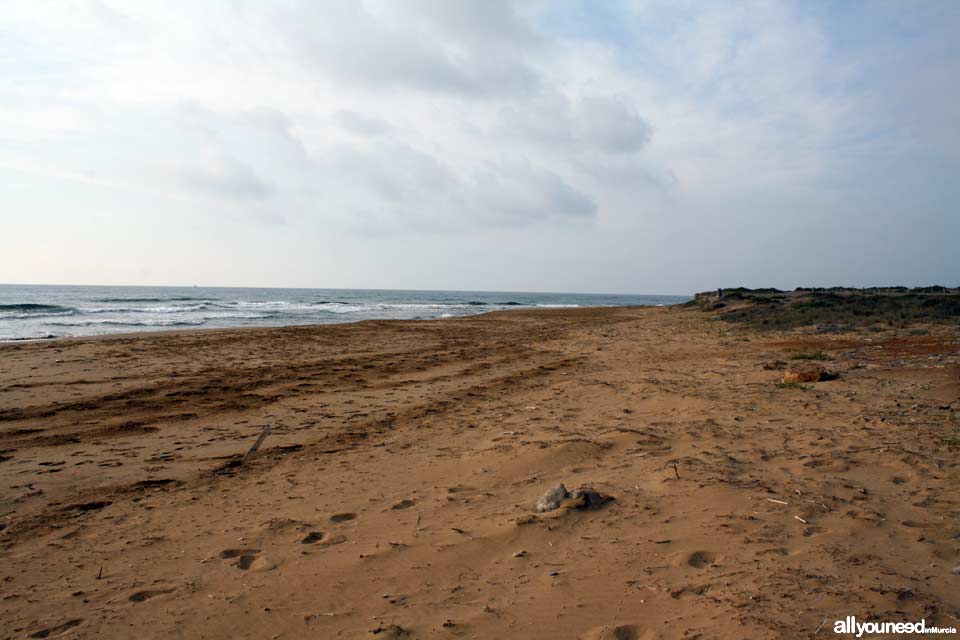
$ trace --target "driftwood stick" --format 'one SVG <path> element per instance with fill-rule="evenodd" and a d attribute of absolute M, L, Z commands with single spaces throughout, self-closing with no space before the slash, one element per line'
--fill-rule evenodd
<path fill-rule="evenodd" d="M 244 456 L 240 462 L 240 465 L 245 464 L 258 450 L 269 433 L 271 428 L 269 424 L 266 424 L 258 438 Z"/>

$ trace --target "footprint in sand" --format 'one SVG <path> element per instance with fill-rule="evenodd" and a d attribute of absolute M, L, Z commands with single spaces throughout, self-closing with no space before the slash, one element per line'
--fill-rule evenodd
<path fill-rule="evenodd" d="M 219 556 L 222 560 L 227 560 L 230 565 L 245 571 L 267 571 L 276 568 L 277 564 L 269 561 L 267 557 L 261 554 L 260 550 L 256 549 L 228 549 L 221 552 Z"/>
<path fill-rule="evenodd" d="M 35 632 L 29 635 L 30 638 L 42 638 L 55 637 L 63 634 L 73 628 L 82 624 L 83 620 L 81 619 L 72 619 L 66 621 L 59 625 L 43 629 Z"/>
<path fill-rule="evenodd" d="M 357 517 L 355 513 L 342 513 L 333 515 L 330 519 L 332 522 L 339 523 L 345 522 L 353 520 Z"/>
<path fill-rule="evenodd" d="M 698 569 L 708 567 L 716 563 L 717 557 L 713 553 L 705 551 L 695 551 L 686 557 L 685 563 L 689 566 Z"/>
<path fill-rule="evenodd" d="M 395 504 L 390 508 L 393 510 L 401 510 L 408 509 L 414 506 L 417 503 L 413 500 L 409 499 L 405 499 Z"/>
<path fill-rule="evenodd" d="M 386 627 L 379 626 L 375 629 L 370 630 L 369 634 L 377 636 L 378 640 L 382 638 L 385 640 L 394 640 L 410 636 L 410 632 L 396 624 L 392 624 Z"/>
<path fill-rule="evenodd" d="M 455 485 L 457 486 L 452 486 L 447 488 L 447 493 L 457 493 L 477 491 L 474 487 L 459 485 Z"/>
<path fill-rule="evenodd" d="M 281 532 L 293 528 L 302 531 L 309 529 L 310 524 L 302 520 L 287 518 L 273 518 L 259 524 L 259 529 L 275 532 Z"/>
<path fill-rule="evenodd" d="M 315 544 L 319 544 L 319 546 L 329 546 L 342 543 L 347 540 L 346 536 L 337 534 L 337 535 L 324 534 L 323 532 L 314 531 L 309 533 L 301 540 L 301 544 L 310 545 Z"/>
<path fill-rule="evenodd" d="M 301 544 L 313 544 L 322 540 L 323 540 L 325 534 L 321 532 L 311 532 L 301 540 Z"/>
<path fill-rule="evenodd" d="M 656 640 L 657 636 L 652 630 L 647 630 L 641 633 L 636 625 L 602 625 L 591 629 L 578 637 L 578 640 Z"/>
<path fill-rule="evenodd" d="M 170 588 L 166 589 L 148 590 L 135 592 L 128 597 L 128 601 L 136 603 L 143 602 L 156 596 L 172 593 L 175 589 Z"/>
<path fill-rule="evenodd" d="M 62 511 L 82 512 L 97 511 L 113 504 L 109 501 L 95 501 L 92 502 L 73 504 L 62 508 Z"/>

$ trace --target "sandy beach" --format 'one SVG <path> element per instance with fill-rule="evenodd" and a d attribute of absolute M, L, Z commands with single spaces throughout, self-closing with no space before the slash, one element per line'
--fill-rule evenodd
<path fill-rule="evenodd" d="M 761 332 L 718 321 L 698 309 L 671 307 L 507 311 L 439 321 L 378 321 L 332 326 L 139 334 L 0 345 L 0 636 L 7 638 L 543 638 L 624 639 L 833 637 L 833 623 L 846 617 L 960 626 L 960 399 L 960 330 L 947 327 L 817 335 L 800 330 Z M 800 385 L 778 385 L 797 350 L 821 350 L 835 379 Z M 553 511 L 534 512 L 537 499 L 560 482 L 570 491 L 586 486 L 613 500 L 590 509 L 570 499 Z M 266 425 L 271 427 L 258 452 L 240 463 Z"/>

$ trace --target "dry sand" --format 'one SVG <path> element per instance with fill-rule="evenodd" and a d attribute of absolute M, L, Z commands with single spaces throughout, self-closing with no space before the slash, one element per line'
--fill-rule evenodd
<path fill-rule="evenodd" d="M 0 636 L 10 638 L 633 638 L 796 638 L 833 636 L 833 620 L 848 616 L 960 626 L 960 459 L 960 338 L 956 329 L 931 328 L 929 335 L 851 334 L 836 336 L 745 332 L 688 309 L 622 309 L 515 311 L 433 322 L 378 322 L 322 327 L 169 333 L 0 346 Z M 826 349 L 840 378 L 799 387 L 778 388 L 783 372 L 762 367 L 800 347 Z M 560 481 L 571 489 L 587 484 L 616 500 L 595 510 L 531 511 L 539 496 Z M 273 426 L 259 453 L 247 465 L 234 466 L 268 423 Z"/>

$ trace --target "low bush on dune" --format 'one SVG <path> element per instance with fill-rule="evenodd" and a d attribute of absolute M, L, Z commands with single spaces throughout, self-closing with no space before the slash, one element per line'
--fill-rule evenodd
<path fill-rule="evenodd" d="M 817 292 L 803 290 L 789 293 L 778 292 L 770 294 L 737 292 L 728 297 L 725 291 L 723 297 L 702 295 L 693 302 L 705 311 L 722 311 L 717 317 L 722 321 L 769 329 L 789 329 L 804 326 L 823 327 L 823 333 L 857 329 L 881 330 L 885 328 L 902 328 L 914 323 L 944 323 L 960 325 L 960 292 L 917 293 L 911 290 L 876 293 L 853 290 L 841 293 L 831 291 Z M 724 311 L 722 305 L 732 300 L 737 301 Z"/>
<path fill-rule="evenodd" d="M 822 351 L 816 350 L 818 351 L 799 351 L 792 353 L 789 357 L 794 360 L 816 360 L 821 361 L 828 360 L 831 358 Z"/>
<path fill-rule="evenodd" d="M 794 389 L 807 390 L 810 388 L 802 383 L 796 382 L 781 382 L 776 382 L 775 386 L 780 389 Z"/>

